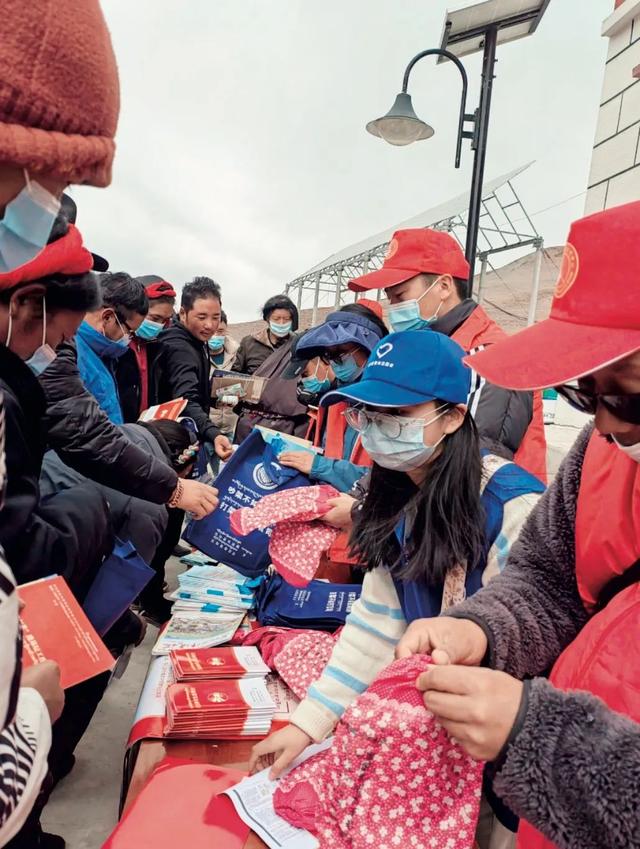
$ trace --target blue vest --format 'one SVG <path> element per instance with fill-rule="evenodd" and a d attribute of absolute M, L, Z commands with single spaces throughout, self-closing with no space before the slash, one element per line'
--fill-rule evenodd
<path fill-rule="evenodd" d="M 78 369 L 85 387 L 96 399 L 100 407 L 114 424 L 123 424 L 124 421 L 113 371 L 116 360 L 127 352 L 127 348 L 107 339 L 84 320 L 78 329 L 76 337 L 78 360 Z"/>
<path fill-rule="evenodd" d="M 482 587 L 482 578 L 487 565 L 488 554 L 492 546 L 497 543 L 499 548 L 504 514 L 504 505 L 511 500 L 524 494 L 544 492 L 545 488 L 541 481 L 514 463 L 506 463 L 497 469 L 487 483 L 481 496 L 481 500 L 485 513 L 485 544 L 481 558 L 474 568 L 467 570 L 466 583 L 466 597 L 471 596 Z M 440 615 L 444 585 L 430 586 L 422 582 L 393 579 L 405 618 L 409 623 L 416 619 L 434 617 Z M 396 527 L 395 533 L 403 552 L 406 538 L 405 519 L 403 518 Z M 482 452 L 484 456 L 490 452 Z"/>

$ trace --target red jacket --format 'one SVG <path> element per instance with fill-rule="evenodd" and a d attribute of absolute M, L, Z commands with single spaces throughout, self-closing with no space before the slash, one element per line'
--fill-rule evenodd
<path fill-rule="evenodd" d="M 601 592 L 610 581 L 623 573 L 640 558 L 640 465 L 629 458 L 594 431 L 587 448 L 583 465 L 577 504 L 575 533 L 576 553 L 576 575 L 579 592 L 586 609 L 593 612 Z M 640 722 L 640 665 L 637 661 L 640 629 L 640 584 L 636 582 L 616 595 L 602 611 L 594 615 L 558 659 L 549 679 L 560 690 L 585 690 L 601 698 L 611 709 Z M 523 820 L 519 829 L 518 849 L 556 849 L 554 845 Z"/>
<path fill-rule="evenodd" d="M 542 393 L 538 391 L 533 393 L 533 418 L 514 457 L 516 463 L 546 483 L 547 479 L 546 441 L 544 429 Z M 458 329 L 450 337 L 469 352 L 481 346 L 488 346 L 504 339 L 507 335 L 489 315 L 478 305 Z"/>

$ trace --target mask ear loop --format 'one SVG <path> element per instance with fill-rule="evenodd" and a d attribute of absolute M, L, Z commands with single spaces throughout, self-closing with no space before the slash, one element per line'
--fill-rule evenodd
<path fill-rule="evenodd" d="M 42 343 L 42 347 L 44 347 L 46 340 L 47 315 L 46 308 L 46 296 L 43 296 L 43 324 Z"/>
<path fill-rule="evenodd" d="M 12 319 L 11 306 L 9 312 L 9 322 L 8 327 L 7 338 L 5 344 L 6 347 L 9 348 L 12 334 Z"/>

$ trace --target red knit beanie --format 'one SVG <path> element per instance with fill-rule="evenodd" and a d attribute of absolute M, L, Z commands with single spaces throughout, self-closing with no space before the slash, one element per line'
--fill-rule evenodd
<path fill-rule="evenodd" d="M 3 0 L 0 23 L 0 162 L 24 167 L 32 174 L 44 173 L 74 183 L 107 186 L 111 180 L 111 169 L 115 148 L 114 140 L 119 110 L 119 86 L 116 64 L 107 27 L 97 0 Z"/>

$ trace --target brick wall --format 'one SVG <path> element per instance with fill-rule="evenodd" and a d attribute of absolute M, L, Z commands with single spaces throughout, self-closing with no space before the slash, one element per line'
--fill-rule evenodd
<path fill-rule="evenodd" d="M 616 0 L 614 13 L 604 22 L 602 33 L 609 41 L 588 189 L 585 212 L 589 213 L 630 201 L 640 199 L 640 80 L 634 73 L 640 64 L 640 0 Z"/>

